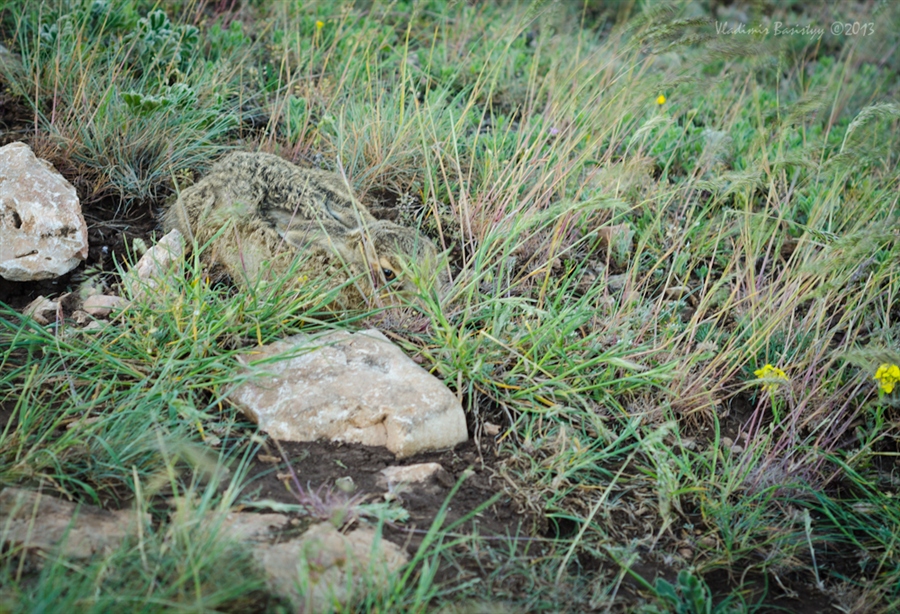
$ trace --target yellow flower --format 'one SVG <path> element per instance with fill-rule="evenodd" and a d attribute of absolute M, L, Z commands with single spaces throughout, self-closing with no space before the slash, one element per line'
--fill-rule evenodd
<path fill-rule="evenodd" d="M 319 20 L 318 19 L 315 23 L 315 28 L 316 26 L 317 31 L 322 29 L 324 26 L 325 25 L 323 21 Z"/>
<path fill-rule="evenodd" d="M 887 394 L 892 392 L 896 384 L 900 383 L 900 365 L 884 363 L 877 368 L 874 378 L 878 383 L 880 390 Z"/>
<path fill-rule="evenodd" d="M 773 390 L 781 383 L 790 381 L 789 379 L 784 371 L 767 363 L 763 368 L 754 371 L 754 374 L 758 379 L 767 381 L 763 385 L 763 390 Z"/>
<path fill-rule="evenodd" d="M 658 105 L 662 105 L 665 104 L 666 100 L 666 97 L 662 94 L 658 96 L 658 98 L 656 100 Z"/>

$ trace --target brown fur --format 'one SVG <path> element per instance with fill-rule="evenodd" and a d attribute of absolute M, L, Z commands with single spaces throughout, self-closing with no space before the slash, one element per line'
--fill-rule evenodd
<path fill-rule="evenodd" d="M 325 274 L 334 288 L 352 279 L 341 293 L 337 306 L 344 308 L 360 306 L 383 292 L 375 291 L 386 284 L 391 292 L 411 292 L 416 287 L 404 272 L 409 261 L 419 262 L 421 271 L 432 274 L 430 282 L 446 285 L 449 275 L 432 242 L 415 230 L 375 218 L 353 195 L 341 176 L 323 171 L 298 167 L 272 154 L 237 152 L 226 156 L 212 167 L 208 175 L 182 192 L 163 217 L 164 230 L 179 229 L 187 240 L 205 248 L 211 262 L 222 266 L 235 282 L 253 284 L 265 279 L 276 279 L 286 274 L 297 258 L 301 258 L 301 272 L 310 275 Z"/>

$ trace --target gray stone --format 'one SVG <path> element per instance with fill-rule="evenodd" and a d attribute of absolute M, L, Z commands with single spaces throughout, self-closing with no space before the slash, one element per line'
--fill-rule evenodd
<path fill-rule="evenodd" d="M 47 162 L 36 157 L 28 145 L 16 141 L 0 148 L 0 276 L 13 281 L 28 281 L 54 278 L 69 272 L 88 256 L 87 228 L 74 187 Z"/>
<path fill-rule="evenodd" d="M 423 451 L 449 448 L 467 439 L 465 415 L 455 395 L 438 380 L 416 364 L 377 330 L 373 329 L 354 334 L 338 331 L 314 338 L 301 334 L 263 347 L 242 357 L 242 361 L 266 361 L 258 366 L 267 376 L 239 386 L 229 398 L 267 433 L 276 439 L 290 441 L 311 441 L 322 439 L 386 447 L 398 457 L 406 457 Z M 290 357 L 278 360 L 277 356 L 290 351 Z"/>
<path fill-rule="evenodd" d="M 138 522 L 150 524 L 149 514 L 137 514 L 129 510 L 109 511 L 93 506 L 84 504 L 80 505 L 40 493 L 9 487 L 0 492 L 0 545 L 34 551 L 52 552 L 58 549 L 62 555 L 71 558 L 87 558 L 95 554 L 114 550 L 126 537 L 137 534 Z"/>

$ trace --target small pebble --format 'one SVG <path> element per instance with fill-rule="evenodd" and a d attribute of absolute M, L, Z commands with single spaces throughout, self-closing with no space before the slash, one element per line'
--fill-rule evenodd
<path fill-rule="evenodd" d="M 338 489 L 346 493 L 350 493 L 356 490 L 356 485 L 353 479 L 349 476 L 345 476 L 337 479 L 335 483 Z"/>
<path fill-rule="evenodd" d="M 122 306 L 124 301 L 121 297 L 108 295 L 91 295 L 85 299 L 83 306 L 83 310 L 94 317 L 103 318 L 108 316 L 113 309 Z"/>
<path fill-rule="evenodd" d="M 497 436 L 500 432 L 501 429 L 500 426 L 489 422 L 484 422 L 484 430 L 487 435 L 492 436 Z"/>

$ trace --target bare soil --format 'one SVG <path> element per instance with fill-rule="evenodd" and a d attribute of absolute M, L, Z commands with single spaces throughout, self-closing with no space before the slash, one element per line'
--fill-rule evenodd
<path fill-rule="evenodd" d="M 383 448 L 322 442 L 304 443 L 284 442 L 279 445 L 301 485 L 307 492 L 340 493 L 338 482 L 351 480 L 355 488 L 346 497 L 363 495 L 367 501 L 384 501 L 389 489 L 379 478 L 383 469 L 392 466 L 403 466 L 421 463 L 439 463 L 447 472 L 448 476 L 426 487 L 412 487 L 396 493 L 397 499 L 411 517 L 403 525 L 395 524 L 388 528 L 387 537 L 413 554 L 456 483 L 462 483 L 449 503 L 445 525 L 452 523 L 488 501 L 496 493 L 502 491 L 495 469 L 498 459 L 492 450 L 480 455 L 471 439 L 451 450 L 421 454 L 398 461 L 392 453 Z M 246 491 L 252 500 L 269 499 L 289 504 L 298 502 L 296 483 L 278 449 L 272 446 L 267 453 L 261 453 L 254 459 Z M 481 534 L 501 536 L 515 533 L 520 525 L 529 521 L 508 496 L 504 496 L 479 514 L 473 521 Z"/>

